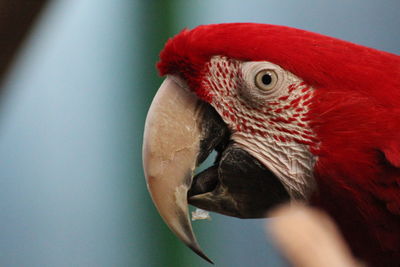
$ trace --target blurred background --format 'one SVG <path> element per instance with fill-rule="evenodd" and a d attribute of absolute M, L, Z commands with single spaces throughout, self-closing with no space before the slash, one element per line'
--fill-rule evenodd
<path fill-rule="evenodd" d="M 312 0 L 296 1 L 269 0 L 259 1 L 201 0 L 145 1 L 126 0 L 114 1 L 76 0 L 37 1 L 26 2 L 43 2 L 36 11 L 25 37 L 19 39 L 20 46 L 12 46 L 15 56 L 9 57 L 1 70 L 0 117 L 0 266 L 211 266 L 193 253 L 175 238 L 157 214 L 146 188 L 141 161 L 141 148 L 144 120 L 153 96 L 162 81 L 154 67 L 165 41 L 185 27 L 191 28 L 201 24 L 228 22 L 256 22 L 286 25 L 317 32 L 394 53 L 399 54 L 400 4 L 399 0 L 346 0 L 328 1 Z M 195 221 L 194 227 L 200 243 L 207 255 L 219 266 L 287 266 L 263 230 L 266 220 L 243 220 L 212 214 L 212 221 Z M 0 30 L 11 32 L 27 15 L 17 9 L 24 0 L 16 0 L 10 9 L 0 9 Z M 2 33 L 0 43 L 7 43 L 9 37 Z M 13 53 L 2 49 L 3 59 Z M 3 19 L 9 16 L 14 11 L 12 20 Z"/>

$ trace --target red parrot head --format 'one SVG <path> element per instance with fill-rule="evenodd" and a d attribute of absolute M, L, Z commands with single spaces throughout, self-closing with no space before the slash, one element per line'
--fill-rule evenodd
<path fill-rule="evenodd" d="M 150 109 L 146 124 L 144 151 L 144 166 L 149 189 L 161 215 L 170 227 L 188 246 L 205 258 L 196 241 L 188 218 L 187 203 L 204 209 L 242 218 L 263 217 L 270 208 L 293 199 L 318 204 L 336 217 L 344 231 L 363 223 L 358 229 L 368 229 L 367 238 L 359 237 L 361 241 L 376 240 L 388 223 L 391 227 L 398 222 L 399 207 L 400 125 L 400 61 L 398 56 L 318 34 L 282 26 L 244 23 L 199 26 L 192 30 L 185 30 L 167 42 L 157 65 L 161 75 L 168 76 L 156 96 Z M 194 176 L 193 171 L 214 149 L 218 153 L 213 166 Z M 371 216 L 381 216 L 390 218 L 375 223 L 382 228 L 370 228 Z M 385 241 L 379 240 L 379 246 L 386 246 Z M 354 250 L 364 250 L 355 243 Z M 392 190 L 387 184 L 395 184 Z"/>

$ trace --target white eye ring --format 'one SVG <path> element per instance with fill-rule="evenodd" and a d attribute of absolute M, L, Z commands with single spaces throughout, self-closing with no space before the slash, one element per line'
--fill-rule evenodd
<path fill-rule="evenodd" d="M 277 73 L 273 70 L 269 69 L 265 69 L 260 71 L 255 75 L 255 84 L 257 88 L 261 90 L 266 92 L 270 91 L 275 88 L 278 82 L 278 77 Z"/>

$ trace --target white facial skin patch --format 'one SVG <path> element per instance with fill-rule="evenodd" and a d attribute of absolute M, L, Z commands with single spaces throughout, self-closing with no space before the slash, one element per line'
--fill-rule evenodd
<path fill-rule="evenodd" d="M 316 188 L 312 172 L 316 159 L 310 151 L 310 146 L 318 145 L 318 141 L 309 124 L 309 119 L 307 115 L 313 94 L 314 89 L 306 84 L 303 80 L 273 63 L 264 61 L 256 62 L 243 62 L 220 56 L 214 56 L 206 66 L 206 75 L 203 86 L 210 92 L 211 100 L 210 104 L 215 108 L 232 132 L 232 138 L 238 146 L 245 150 L 261 162 L 277 176 L 293 199 L 308 200 L 311 194 Z"/>

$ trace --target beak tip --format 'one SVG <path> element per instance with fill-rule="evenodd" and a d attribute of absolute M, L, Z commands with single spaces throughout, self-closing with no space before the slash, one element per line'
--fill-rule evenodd
<path fill-rule="evenodd" d="M 206 255 L 204 253 L 197 244 L 195 245 L 188 244 L 188 247 L 193 251 L 199 256 L 208 262 L 212 264 L 214 264 L 214 262 Z"/>

